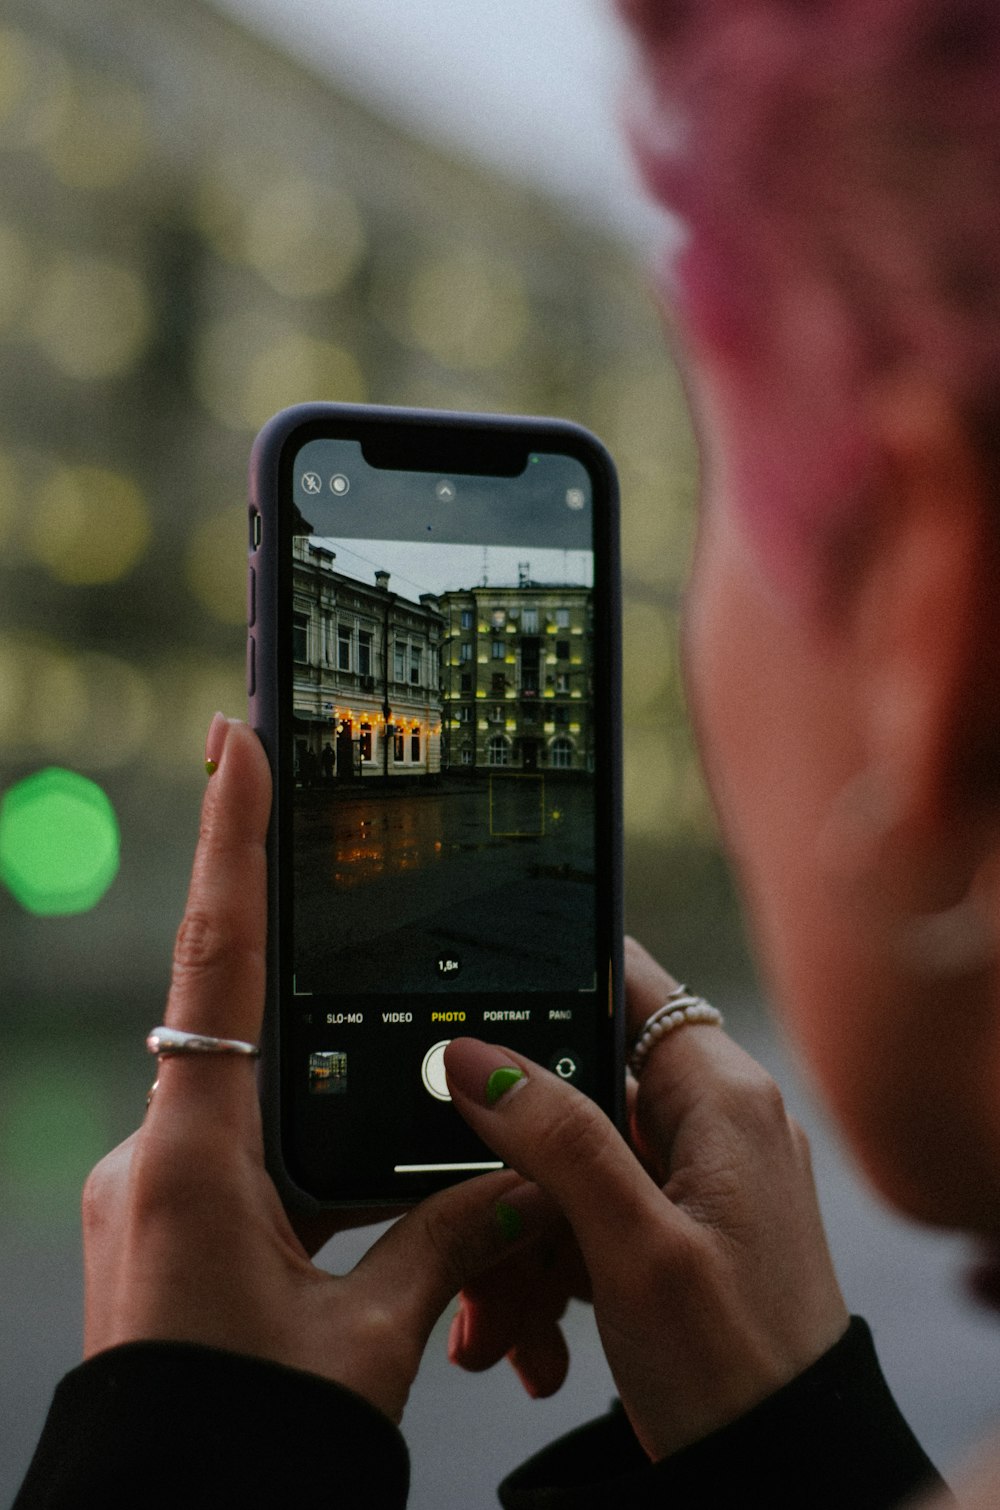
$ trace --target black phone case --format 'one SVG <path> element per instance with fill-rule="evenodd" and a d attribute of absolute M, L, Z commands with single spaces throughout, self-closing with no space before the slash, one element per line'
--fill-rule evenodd
<path fill-rule="evenodd" d="M 488 450 L 490 441 L 528 434 L 537 441 L 556 439 L 581 448 L 602 471 L 608 503 L 603 540 L 594 540 L 609 581 L 609 737 L 607 748 L 612 806 L 603 849 L 611 873 L 610 902 L 611 975 L 609 993 L 614 1059 L 612 1103 L 603 1108 L 618 1128 L 624 1127 L 624 1059 L 621 777 L 621 618 L 617 475 L 610 455 L 591 432 L 566 420 L 361 405 L 310 403 L 284 409 L 267 422 L 255 439 L 249 463 L 248 510 L 249 518 L 247 681 L 250 725 L 259 736 L 268 756 L 275 795 L 290 778 L 280 743 L 277 669 L 280 577 L 278 517 L 282 466 L 288 451 L 335 423 L 340 428 L 359 421 L 369 433 L 384 425 L 387 438 L 400 426 L 413 427 L 433 445 L 440 438 L 444 455 L 464 446 Z M 296 1184 L 285 1163 L 282 1146 L 280 1001 L 277 970 L 279 914 L 276 878 L 282 863 L 275 800 L 268 835 L 267 991 L 258 1075 L 267 1167 L 287 1210 L 306 1214 L 348 1206 L 385 1208 L 385 1199 L 338 1201 L 319 1199 Z"/>

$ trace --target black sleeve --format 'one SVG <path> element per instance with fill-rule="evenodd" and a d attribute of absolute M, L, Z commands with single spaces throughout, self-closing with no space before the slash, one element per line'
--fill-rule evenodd
<path fill-rule="evenodd" d="M 101 1353 L 66 1376 L 58 1387 L 38 1446 L 14 1510 L 192 1510 L 203 1506 L 218 1510 L 273 1510 L 277 1507 L 397 1510 L 406 1503 L 410 1465 L 403 1438 L 388 1418 L 355 1393 L 316 1376 L 256 1359 L 194 1345 L 148 1342 L 130 1344 Z"/>
<path fill-rule="evenodd" d="M 943 1483 L 900 1413 L 880 1369 L 869 1328 L 861 1318 L 854 1318 L 843 1338 L 804 1373 L 736 1421 L 658 1463 L 648 1462 L 620 1405 L 607 1416 L 564 1437 L 528 1461 L 500 1486 L 500 1498 L 505 1510 L 694 1510 L 761 1505 L 773 1510 L 884 1510 L 903 1505 L 913 1496 Z"/>

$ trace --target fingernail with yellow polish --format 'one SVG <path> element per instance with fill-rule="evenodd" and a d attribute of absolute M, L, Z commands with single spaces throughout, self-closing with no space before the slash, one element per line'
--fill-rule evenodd
<path fill-rule="evenodd" d="M 229 722 L 221 712 L 217 712 L 214 716 L 207 735 L 205 750 L 205 759 L 204 763 L 206 774 L 210 777 L 217 771 L 229 728 Z"/>

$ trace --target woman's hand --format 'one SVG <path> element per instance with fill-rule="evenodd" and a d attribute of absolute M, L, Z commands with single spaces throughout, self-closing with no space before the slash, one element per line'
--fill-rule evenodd
<path fill-rule="evenodd" d="M 831 1265 L 816 1201 L 806 1136 L 788 1116 L 773 1080 L 716 1026 L 688 1025 L 660 1039 L 646 1060 L 630 1109 L 632 1137 L 641 1162 L 591 1100 L 520 1055 L 466 1038 L 454 1039 L 445 1056 L 454 1104 L 489 1147 L 558 1203 L 579 1247 L 605 1351 L 632 1426 L 649 1457 L 657 1460 L 736 1418 L 801 1372 L 841 1337 L 849 1320 Z M 498 1269 L 469 1289 L 468 1316 L 456 1324 L 451 1356 L 475 1364 L 477 1341 L 522 1343 L 555 1370 L 556 1350 L 552 1329 L 567 1294 L 584 1288 L 575 1274 L 550 1283 L 551 1298 L 527 1318 L 517 1313 Z M 629 1032 L 633 1037 L 676 983 L 631 939 L 626 968 Z M 505 1079 L 494 1072 L 508 1066 L 524 1073 L 490 1104 Z M 530 1249 L 517 1262 L 532 1262 Z"/>
<path fill-rule="evenodd" d="M 401 1218 L 346 1277 L 334 1277 L 314 1267 L 264 1168 L 261 1126 L 252 1061 L 245 1058 L 177 1056 L 160 1061 L 158 1086 L 141 1129 L 97 1166 L 84 1192 L 85 1355 L 141 1338 L 198 1342 L 274 1360 L 346 1384 L 398 1421 L 431 1327 L 454 1293 L 509 1248 L 496 1202 L 520 1209 L 526 1233 L 533 1226 L 532 1193 L 510 1172 L 495 1173 L 439 1194 Z M 265 982 L 266 888 L 265 838 L 270 804 L 270 775 L 261 745 L 246 725 L 214 720 L 206 753 L 219 765 L 209 784 L 186 912 L 178 935 L 166 1022 L 173 1027 L 257 1042 L 260 1034 Z M 333 1229 L 314 1234 L 316 1247 Z"/>

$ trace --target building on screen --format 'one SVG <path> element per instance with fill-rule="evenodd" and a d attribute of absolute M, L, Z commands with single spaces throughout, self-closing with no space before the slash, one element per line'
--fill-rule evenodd
<path fill-rule="evenodd" d="M 442 766 L 450 770 L 510 769 L 515 771 L 588 772 L 594 769 L 594 736 L 592 716 L 592 593 L 587 587 L 547 585 L 524 580 L 518 586 L 481 586 L 445 593 L 437 600 L 444 622 L 442 673 Z"/>
<path fill-rule="evenodd" d="M 297 536 L 293 546 L 293 729 L 296 775 L 304 786 L 381 777 L 394 780 L 438 775 L 441 768 L 441 708 L 439 660 L 443 623 L 430 598 L 415 604 L 391 590 L 389 572 L 376 571 L 370 584 L 335 570 L 336 552 L 320 542 Z"/>

